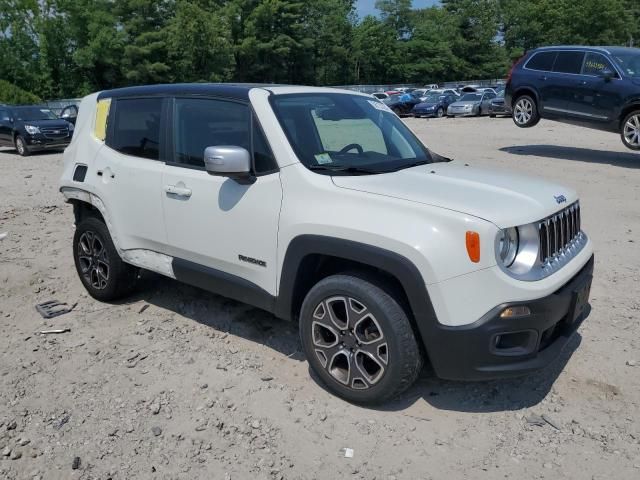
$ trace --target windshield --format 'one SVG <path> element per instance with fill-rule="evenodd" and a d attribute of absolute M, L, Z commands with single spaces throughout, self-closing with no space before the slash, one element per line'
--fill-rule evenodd
<path fill-rule="evenodd" d="M 622 70 L 628 75 L 632 77 L 640 77 L 640 53 L 624 53 L 620 54 L 613 55 L 613 57 Z"/>
<path fill-rule="evenodd" d="M 476 93 L 468 93 L 463 95 L 460 99 L 460 101 L 480 101 L 482 98 L 482 94 Z"/>
<path fill-rule="evenodd" d="M 427 95 L 424 100 L 425 103 L 438 103 L 442 97 L 441 95 L 435 94 L 429 94 L 431 95 Z"/>
<path fill-rule="evenodd" d="M 14 109 L 16 118 L 22 121 L 30 121 L 45 120 L 56 119 L 58 118 L 51 110 L 46 108 L 32 107 L 22 107 Z"/>
<path fill-rule="evenodd" d="M 410 131 L 401 120 L 382 103 L 368 97 L 336 93 L 320 93 L 316 94 L 297 94 L 272 96 L 272 103 L 277 117 L 300 160 L 306 166 L 314 170 L 346 174 L 363 173 L 381 173 L 393 171 L 422 163 L 429 163 L 433 160 L 430 153 Z"/>

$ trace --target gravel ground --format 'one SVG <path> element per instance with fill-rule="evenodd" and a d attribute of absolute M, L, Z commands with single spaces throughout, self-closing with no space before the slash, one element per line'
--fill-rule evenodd
<path fill-rule="evenodd" d="M 640 155 L 625 150 L 615 135 L 545 122 L 530 130 L 518 130 L 509 119 L 407 119 L 407 123 L 437 152 L 472 164 L 502 167 L 568 184 L 581 193 L 584 227 L 594 240 L 597 259 L 590 316 L 563 356 L 547 370 L 525 378 L 484 383 L 461 383 L 436 380 L 426 370 L 416 385 L 396 401 L 375 410 L 353 406 L 330 395 L 310 375 L 299 346 L 296 325 L 276 320 L 264 312 L 151 274 L 145 275 L 140 292 L 120 304 L 101 304 L 86 295 L 75 273 L 71 252 L 72 212 L 57 191 L 62 156 L 57 153 L 20 158 L 10 149 L 0 150 L 0 233 L 9 233 L 0 243 L 0 478 L 13 479 L 326 479 L 556 478 L 640 479 L 640 389 L 639 312 Z M 34 304 L 55 298 L 76 306 L 70 314 L 44 321 L 34 309 Z M 51 328 L 70 328 L 69 333 L 43 336 L 36 332 Z M 353 448 L 353 458 L 345 458 L 342 448 Z"/>

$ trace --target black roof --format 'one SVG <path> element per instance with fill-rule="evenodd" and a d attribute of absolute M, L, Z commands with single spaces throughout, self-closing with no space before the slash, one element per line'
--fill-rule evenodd
<path fill-rule="evenodd" d="M 221 83 L 178 83 L 176 84 L 159 84 L 155 85 L 127 87 L 104 91 L 99 94 L 98 99 L 130 97 L 134 96 L 179 95 L 189 94 L 187 95 L 220 96 L 242 100 L 248 100 L 248 95 L 250 90 L 256 88 L 264 88 L 277 86 L 273 84 L 243 84 Z"/>

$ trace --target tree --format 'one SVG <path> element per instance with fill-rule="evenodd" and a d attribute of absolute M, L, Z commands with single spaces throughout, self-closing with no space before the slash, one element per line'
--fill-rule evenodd
<path fill-rule="evenodd" d="M 411 33 L 412 25 L 412 0 L 376 0 L 375 6 L 381 13 L 381 19 L 392 27 L 397 33 L 397 39 L 405 39 Z"/>
<path fill-rule="evenodd" d="M 167 31 L 167 39 L 168 63 L 170 67 L 170 80 L 184 82 L 209 81 L 224 81 L 232 78 L 235 66 L 231 41 L 231 32 L 230 23 L 221 6 L 211 2 L 196 2 L 184 0 L 178 0 L 175 16 L 168 22 Z"/>

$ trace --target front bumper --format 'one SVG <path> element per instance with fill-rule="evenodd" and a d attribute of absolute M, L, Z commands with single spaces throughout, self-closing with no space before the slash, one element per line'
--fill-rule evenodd
<path fill-rule="evenodd" d="M 552 294 L 533 300 L 508 303 L 497 306 L 477 321 L 468 325 L 454 327 L 439 325 L 431 333 L 433 337 L 427 347 L 430 360 L 437 375 L 442 378 L 456 380 L 481 380 L 523 375 L 547 366 L 557 358 L 589 312 L 588 306 L 574 321 L 577 292 L 588 295 L 594 267 L 594 256 L 581 268 L 581 270 L 562 287 Z M 524 305 L 530 308 L 531 315 L 513 318 L 501 318 L 500 314 L 508 307 Z"/>
<path fill-rule="evenodd" d="M 512 113 L 511 112 L 506 106 L 502 105 L 495 105 L 491 104 L 489 108 L 489 112 L 490 114 L 503 115 L 509 115 Z"/>
<path fill-rule="evenodd" d="M 69 145 L 72 139 L 73 132 L 69 132 L 66 136 L 57 138 L 50 138 L 40 133 L 29 135 L 25 135 L 24 138 L 29 150 L 33 151 L 38 150 L 65 148 Z"/>

